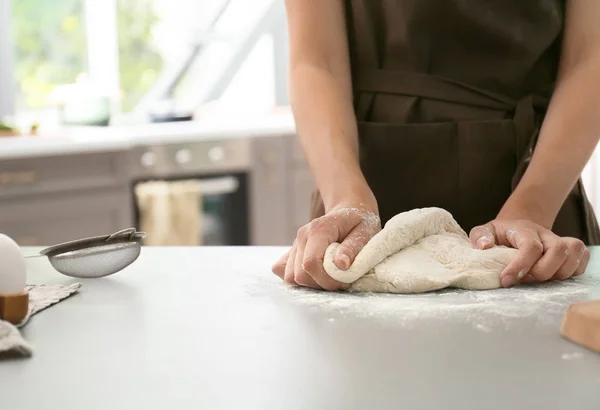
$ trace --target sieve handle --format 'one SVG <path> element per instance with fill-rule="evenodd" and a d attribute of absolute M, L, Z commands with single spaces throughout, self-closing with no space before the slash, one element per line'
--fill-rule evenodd
<path fill-rule="evenodd" d="M 39 253 L 35 254 L 25 254 L 22 256 L 26 259 L 34 258 L 39 257 L 45 256 Z"/>
<path fill-rule="evenodd" d="M 128 234 L 129 236 L 129 240 L 131 240 L 133 236 L 133 235 L 136 231 L 136 228 L 127 228 L 122 230 L 121 230 L 114 233 L 109 236 L 105 241 L 107 242 L 115 238 L 116 236 L 124 234 Z"/>

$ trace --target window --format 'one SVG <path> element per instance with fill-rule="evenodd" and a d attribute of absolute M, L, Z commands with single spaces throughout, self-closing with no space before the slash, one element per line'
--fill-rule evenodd
<path fill-rule="evenodd" d="M 278 24 L 286 20 L 280 0 L 203 0 L 178 0 L 175 8 L 172 0 L 152 0 L 155 12 L 159 18 L 154 27 L 153 47 L 160 55 L 164 64 L 162 70 L 142 100 L 137 100 L 139 109 L 146 110 L 161 101 L 167 100 L 182 109 L 196 111 L 206 103 L 211 111 L 217 98 L 220 107 L 230 111 L 269 109 L 275 105 L 275 45 L 273 38 L 276 29 L 283 27 L 277 34 L 285 36 L 285 27 Z M 287 59 L 287 55 L 277 55 L 281 59 Z M 145 0 L 127 0 L 147 3 Z M 287 88 L 286 83 L 279 86 Z"/>
<path fill-rule="evenodd" d="M 40 112 L 54 109 L 49 97 L 82 91 L 74 85 L 87 78 L 92 86 L 87 89 L 104 90 L 116 100 L 111 113 L 146 113 L 162 101 L 169 100 L 187 110 L 197 112 L 205 105 L 214 108 L 216 102 L 227 110 L 255 110 L 272 108 L 276 102 L 276 87 L 287 88 L 282 81 L 282 60 L 288 58 L 283 53 L 281 37 L 285 36 L 285 16 L 281 0 L 12 0 L 12 35 L 14 43 L 15 73 L 17 80 L 17 110 Z"/>
<path fill-rule="evenodd" d="M 161 26 L 165 17 L 156 7 L 157 0 L 117 0 L 117 28 L 120 89 L 122 94 L 121 109 L 126 112 L 131 111 L 154 83 L 163 69 L 169 48 L 169 42 L 177 42 L 180 38 L 172 34 L 176 32 L 168 30 L 161 32 Z M 162 3 L 169 3 L 173 9 L 177 9 L 177 1 L 162 1 Z M 160 40 L 163 35 L 169 39 L 166 44 L 161 44 Z M 170 48 L 175 48 L 172 43 Z"/>
<path fill-rule="evenodd" d="M 17 81 L 17 110 L 45 108 L 50 92 L 58 85 L 74 82 L 78 75 L 87 70 L 86 55 L 86 43 L 83 8 L 83 0 L 17 0 L 12 2 L 13 19 L 12 23 L 15 60 L 15 73 Z"/>
<path fill-rule="evenodd" d="M 243 0 L 233 0 L 212 29 L 205 27 L 198 40 L 203 48 L 201 53 L 195 58 L 189 70 L 175 89 L 173 97 L 184 106 L 194 107 L 198 101 L 211 102 L 216 95 L 221 94 L 220 102 L 229 111 L 238 112 L 265 109 L 275 105 L 273 81 L 275 73 L 273 72 L 274 62 L 272 33 L 264 34 L 256 31 L 256 26 L 260 32 L 261 22 L 272 3 L 268 0 L 255 0 L 251 2 Z M 203 43 L 202 35 L 215 37 L 214 41 Z M 226 86 L 219 88 L 219 80 L 225 74 Z M 238 66 L 235 60 L 240 58 L 241 53 L 243 60 Z M 226 74 L 227 70 L 232 70 L 230 79 Z M 251 48 L 245 48 L 245 41 Z"/>

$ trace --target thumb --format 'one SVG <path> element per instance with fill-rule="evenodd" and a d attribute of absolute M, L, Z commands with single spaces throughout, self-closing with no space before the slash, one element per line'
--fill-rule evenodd
<path fill-rule="evenodd" d="M 334 262 L 337 267 L 342 270 L 346 270 L 349 269 L 357 255 L 372 237 L 364 226 L 359 225 L 350 232 L 339 246 L 334 257 Z"/>
<path fill-rule="evenodd" d="M 492 248 L 496 243 L 495 231 L 492 224 L 489 223 L 484 225 L 478 226 L 472 229 L 470 233 L 470 240 L 474 248 L 482 250 Z"/>

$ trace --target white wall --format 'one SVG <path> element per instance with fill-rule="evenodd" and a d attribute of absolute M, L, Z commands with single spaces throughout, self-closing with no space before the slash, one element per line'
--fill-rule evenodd
<path fill-rule="evenodd" d="M 600 214 L 600 149 L 596 149 L 591 159 L 582 173 L 582 177 L 589 199 L 597 213 Z"/>

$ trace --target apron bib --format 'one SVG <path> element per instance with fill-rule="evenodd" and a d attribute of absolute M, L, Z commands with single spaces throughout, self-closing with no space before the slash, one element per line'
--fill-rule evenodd
<path fill-rule="evenodd" d="M 346 0 L 347 24 L 352 68 L 354 103 L 358 124 L 361 168 L 378 201 L 382 224 L 398 213 L 417 208 L 436 206 L 449 210 L 466 231 L 494 219 L 524 174 L 535 148 L 538 132 L 547 108 L 557 70 L 564 15 L 564 0 L 529 0 L 525 2 L 440 0 Z M 557 235 L 580 238 L 588 245 L 600 244 L 600 229 L 580 179 L 563 205 L 552 229 Z M 319 193 L 315 192 L 312 202 L 312 218 L 324 215 L 324 208 Z"/>

